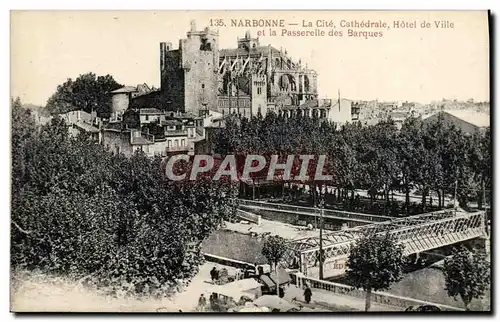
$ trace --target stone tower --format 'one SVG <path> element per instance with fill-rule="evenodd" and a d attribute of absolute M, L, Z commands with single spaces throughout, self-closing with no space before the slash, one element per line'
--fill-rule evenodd
<path fill-rule="evenodd" d="M 189 33 L 187 31 L 187 38 L 179 40 L 179 48 L 176 50 L 172 50 L 169 43 L 160 43 L 160 50 L 161 82 L 161 89 L 163 100 L 167 105 L 168 110 L 188 112 L 199 115 L 201 110 L 217 110 L 218 69 L 219 55 L 218 33 L 207 28 L 201 31 L 197 31 L 193 20 Z"/>
<path fill-rule="evenodd" d="M 263 117 L 267 114 L 267 75 L 251 74 L 251 114 L 256 115 L 260 112 Z"/>
<path fill-rule="evenodd" d="M 248 51 L 249 51 L 259 46 L 259 39 L 257 38 L 252 38 L 250 32 L 251 31 L 246 31 L 245 36 L 244 38 L 238 38 L 237 40 L 238 44 L 238 48 L 247 50 Z"/>

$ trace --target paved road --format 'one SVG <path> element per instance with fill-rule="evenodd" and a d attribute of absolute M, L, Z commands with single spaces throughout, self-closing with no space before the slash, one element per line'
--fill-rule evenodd
<path fill-rule="evenodd" d="M 231 223 L 227 222 L 225 229 L 238 232 L 247 234 L 252 232 L 261 235 L 265 234 L 278 235 L 283 238 L 292 240 L 297 239 L 308 237 L 319 237 L 319 229 L 307 230 L 301 226 L 294 226 L 290 224 L 286 224 L 281 222 L 273 221 L 262 219 L 261 221 L 261 225 L 250 223 Z M 325 233 L 331 232 L 333 231 L 328 230 L 324 230 Z"/>
<path fill-rule="evenodd" d="M 210 271 L 215 265 L 218 269 L 226 268 L 230 275 L 234 273 L 235 268 L 212 263 L 205 263 L 185 290 L 174 295 L 170 298 L 165 297 L 160 299 L 150 298 L 121 298 L 107 297 L 94 290 L 76 286 L 73 281 L 66 279 L 53 277 L 35 273 L 27 273 L 17 283 L 16 289 L 12 291 L 11 309 L 15 311 L 34 312 L 177 312 L 181 310 L 185 312 L 193 311 L 197 305 L 200 294 L 204 293 L 210 286 Z"/>

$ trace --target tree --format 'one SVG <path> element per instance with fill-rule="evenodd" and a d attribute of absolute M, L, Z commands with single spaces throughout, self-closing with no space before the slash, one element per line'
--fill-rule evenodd
<path fill-rule="evenodd" d="M 15 99 L 11 99 L 12 127 L 12 135 L 11 139 L 12 147 L 12 155 L 18 156 L 17 158 L 13 158 L 12 171 L 12 182 L 13 190 L 16 191 L 22 186 L 22 182 L 26 169 L 23 159 L 26 145 L 31 141 L 36 134 L 35 122 L 30 110 L 23 108 L 19 97 Z"/>
<path fill-rule="evenodd" d="M 117 83 L 111 75 L 97 76 L 93 73 L 87 73 L 80 76 L 73 81 L 70 77 L 64 84 L 58 86 L 56 92 L 47 100 L 46 109 L 52 113 L 66 113 L 66 112 L 79 109 L 89 113 L 96 111 L 98 116 L 106 118 L 110 116 L 112 106 L 111 99 L 111 92 L 124 86 Z"/>
<path fill-rule="evenodd" d="M 445 277 L 445 289 L 450 297 L 456 298 L 458 295 L 462 300 L 467 311 L 469 309 L 469 304 L 474 299 L 482 298 L 487 290 L 490 286 L 490 264 L 484 253 L 476 251 L 470 251 L 462 246 L 459 250 L 455 249 L 451 257 L 446 258 L 444 262 L 443 272 Z"/>
<path fill-rule="evenodd" d="M 416 174 L 420 174 L 420 164 L 419 157 L 425 152 L 421 143 L 422 133 L 422 121 L 412 117 L 405 120 L 399 133 L 397 145 L 401 168 L 401 175 L 400 186 L 403 190 L 405 194 L 405 208 L 406 214 L 409 214 L 410 198 L 410 192 L 416 183 Z"/>
<path fill-rule="evenodd" d="M 277 235 L 273 236 L 270 236 L 265 239 L 264 244 L 262 248 L 262 253 L 266 258 L 270 264 L 274 263 L 275 271 L 277 271 L 277 266 L 279 261 L 281 260 L 287 249 L 287 243 L 285 239 Z"/>
<path fill-rule="evenodd" d="M 56 117 L 48 124 L 27 132 L 30 118 L 15 103 L 13 107 L 13 180 L 11 216 L 11 260 L 13 266 L 26 269 L 38 269 L 44 272 L 72 277 L 76 279 L 87 278 L 98 286 L 115 293 L 119 291 L 131 294 L 165 295 L 178 285 L 178 280 L 187 283 L 195 275 L 204 259 L 201 250 L 201 242 L 235 213 L 235 202 L 228 184 L 222 181 L 200 180 L 184 182 L 167 181 L 162 158 L 148 158 L 141 151 L 129 158 L 111 153 L 84 134 L 75 137 L 69 136 L 65 121 Z"/>
<path fill-rule="evenodd" d="M 407 118 L 399 132 L 392 120 L 380 122 L 376 125 L 364 126 L 358 123 L 339 126 L 332 122 L 299 114 L 287 116 L 281 110 L 278 115 L 272 112 L 267 113 L 265 117 L 240 118 L 235 115 L 226 121 L 225 128 L 217 129 L 212 137 L 215 143 L 215 151 L 223 155 L 233 153 L 242 156 L 253 154 L 264 155 L 268 161 L 270 155 L 277 154 L 281 163 L 291 154 L 328 155 L 326 166 L 327 173 L 332 175 L 332 182 L 294 182 L 309 185 L 311 206 L 315 204 L 317 185 L 325 184 L 336 189 L 334 202 L 343 202 L 344 209 L 350 209 L 353 203 L 356 189 L 368 190 L 371 199 L 369 212 L 383 214 L 400 215 L 400 208 L 397 202 L 387 200 L 394 189 L 401 189 L 405 195 L 405 207 L 407 215 L 427 211 L 426 205 L 435 191 L 439 201 L 433 204 L 441 208 L 445 206 L 445 195 L 456 195 L 463 206 L 472 198 L 476 199 L 480 193 L 480 201 L 486 200 L 486 191 L 491 188 L 491 146 L 489 132 L 470 138 L 457 128 L 440 118 L 432 122 L 423 122 L 418 118 Z M 417 187 L 422 193 L 420 210 L 410 203 L 411 191 Z M 380 191 L 384 193 L 385 205 L 383 209 L 373 202 Z M 252 173 L 252 178 L 256 179 L 266 174 L 266 168 L 259 173 Z M 294 178 L 300 168 L 300 164 L 297 160 L 292 171 Z M 315 159 L 308 164 L 314 169 Z"/>
<path fill-rule="evenodd" d="M 351 286 L 363 289 L 366 293 L 366 299 L 365 310 L 370 311 L 371 291 L 387 290 L 391 284 L 402 279 L 403 273 L 403 267 L 405 263 L 405 259 L 403 255 L 403 246 L 397 243 L 395 239 L 388 234 L 382 235 L 370 234 L 359 239 L 351 249 L 347 263 L 347 278 Z"/>

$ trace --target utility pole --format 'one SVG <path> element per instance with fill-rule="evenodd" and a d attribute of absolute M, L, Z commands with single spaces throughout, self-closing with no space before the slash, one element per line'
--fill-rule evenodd
<path fill-rule="evenodd" d="M 323 280 L 324 277 L 323 272 L 323 265 L 324 261 L 323 254 L 323 225 L 324 205 L 324 195 L 322 194 L 320 189 L 320 230 L 319 251 L 319 279 Z"/>
<path fill-rule="evenodd" d="M 279 287 L 280 289 L 279 279 L 278 266 L 281 264 L 277 263 L 275 266 L 276 282 L 276 294 L 279 298 Z"/>
<path fill-rule="evenodd" d="M 483 207 L 481 208 L 486 209 L 486 197 L 485 182 L 483 177 L 482 182 L 482 197 L 481 195 L 483 206 Z"/>

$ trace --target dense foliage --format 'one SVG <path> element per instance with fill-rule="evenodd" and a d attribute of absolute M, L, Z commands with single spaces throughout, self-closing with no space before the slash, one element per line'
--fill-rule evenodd
<path fill-rule="evenodd" d="M 26 110 L 16 101 L 13 105 L 12 140 L 13 162 L 11 246 L 11 257 L 13 266 L 82 278 L 119 293 L 165 294 L 195 275 L 203 259 L 200 249 L 201 242 L 227 219 L 234 215 L 235 209 L 232 188 L 224 182 L 217 183 L 201 178 L 195 181 L 173 182 L 165 178 L 165 166 L 161 158 L 149 158 L 140 153 L 128 158 L 122 155 L 114 155 L 85 135 L 76 138 L 70 137 L 65 122 L 55 117 L 50 124 L 37 128 Z"/>
<path fill-rule="evenodd" d="M 482 298 L 490 285 L 490 263 L 486 258 L 484 253 L 476 251 L 471 252 L 462 246 L 459 250 L 455 249 L 451 257 L 445 258 L 443 270 L 445 278 L 445 287 L 448 295 L 456 299 L 457 295 L 461 298 L 467 310 L 470 303 L 473 299 Z"/>
<path fill-rule="evenodd" d="M 357 288 L 360 288 L 366 291 L 366 311 L 370 310 L 370 297 L 372 291 L 387 290 L 391 284 L 402 279 L 405 260 L 403 253 L 404 249 L 402 245 L 398 244 L 396 240 L 388 234 L 382 235 L 371 234 L 357 240 L 355 245 L 351 248 L 347 262 L 347 268 L 346 273 L 349 284 Z"/>
<path fill-rule="evenodd" d="M 273 236 L 268 236 L 265 240 L 262 249 L 262 253 L 266 258 L 270 264 L 274 264 L 275 269 L 277 272 L 277 266 L 279 261 L 281 260 L 285 253 L 287 248 L 287 241 L 283 238 L 277 235 Z"/>
<path fill-rule="evenodd" d="M 257 154 L 268 156 L 276 154 L 280 156 L 307 154 L 318 156 L 323 154 L 327 156 L 326 173 L 334 175 L 330 182 L 319 183 L 338 188 L 337 200 L 354 200 L 354 189 L 366 189 L 373 199 L 380 194 L 388 201 L 392 192 L 400 191 L 406 195 L 405 208 L 408 212 L 411 191 L 419 190 L 422 195 L 421 206 L 424 210 L 430 202 L 429 194 L 432 190 L 439 196 L 433 205 L 446 208 L 444 195 L 456 195 L 461 206 L 466 207 L 468 201 L 478 201 L 480 208 L 485 198 L 485 192 L 491 190 L 491 150 L 489 129 L 483 134 L 466 135 L 451 124 L 440 119 L 432 123 L 427 123 L 417 118 L 408 118 L 399 131 L 392 120 L 384 121 L 372 126 L 362 126 L 358 123 L 344 125 L 340 127 L 333 123 L 315 118 L 297 116 L 289 118 L 271 112 L 264 117 L 260 116 L 249 119 L 227 119 L 225 128 L 214 133 L 214 150 L 222 155 L 233 153 L 240 155 Z"/>
<path fill-rule="evenodd" d="M 112 109 L 111 92 L 124 86 L 117 83 L 111 75 L 97 76 L 93 73 L 88 73 L 81 75 L 74 80 L 70 78 L 64 83 L 58 86 L 56 92 L 47 100 L 46 109 L 51 113 L 65 113 L 74 110 L 82 110 L 88 113 L 96 112 L 99 117 L 108 118 Z"/>

